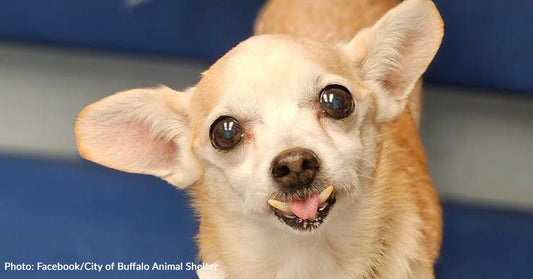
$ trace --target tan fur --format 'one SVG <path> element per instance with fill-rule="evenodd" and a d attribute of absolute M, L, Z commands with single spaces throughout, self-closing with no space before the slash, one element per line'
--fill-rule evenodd
<path fill-rule="evenodd" d="M 419 79 L 438 49 L 442 36 L 442 20 L 430 0 L 412 0 L 381 17 L 397 3 L 391 0 L 271 0 L 261 12 L 256 25 L 256 34 L 273 34 L 252 37 L 237 46 L 208 69 L 195 87 L 181 93 L 168 88 L 140 89 L 119 93 L 87 107 L 80 113 L 75 129 L 80 154 L 85 158 L 115 169 L 159 176 L 176 186 L 189 187 L 200 222 L 198 241 L 201 261 L 219 265 L 219 271 L 201 273 L 202 278 L 258 278 L 433 278 L 433 265 L 439 253 L 442 225 L 439 203 L 428 172 L 424 151 L 417 128 L 420 115 L 421 83 Z M 323 173 L 335 187 L 338 199 L 324 223 L 313 232 L 296 232 L 277 220 L 265 201 L 275 195 L 277 191 L 270 181 L 269 166 L 274 155 L 293 146 L 312 148 L 321 157 Z M 231 115 L 240 119 L 246 132 L 240 147 L 231 152 L 218 152 L 211 146 L 208 132 L 211 124 L 219 115 Z M 328 84 L 341 84 L 351 91 L 356 107 L 351 116 L 339 121 L 328 119 L 317 105 L 318 92 Z"/>

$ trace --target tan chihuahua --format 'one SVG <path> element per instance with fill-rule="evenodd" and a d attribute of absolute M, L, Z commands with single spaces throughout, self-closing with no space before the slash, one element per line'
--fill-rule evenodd
<path fill-rule="evenodd" d="M 434 278 L 433 266 L 438 254 L 441 241 L 441 210 L 427 170 L 425 155 L 418 131 L 420 79 L 439 48 L 443 34 L 443 21 L 431 0 L 407 0 L 396 6 L 395 0 L 271 0 L 261 12 L 256 25 L 257 35 L 239 44 L 208 69 L 195 87 L 179 92 L 166 87 L 130 90 L 113 95 L 87 107 L 80 113 L 75 129 L 80 154 L 87 159 L 122 171 L 155 175 L 180 188 L 189 186 L 200 221 L 198 240 L 203 263 L 217 264 L 217 269 L 198 272 L 201 278 L 278 278 Z"/>

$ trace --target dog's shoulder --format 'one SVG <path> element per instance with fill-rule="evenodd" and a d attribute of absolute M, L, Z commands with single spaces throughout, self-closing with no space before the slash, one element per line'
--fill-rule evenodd
<path fill-rule="evenodd" d="M 382 142 L 379 160 L 386 160 L 377 165 L 386 169 L 381 171 L 384 180 L 392 181 L 391 187 L 396 187 L 397 193 L 405 193 L 405 197 L 400 198 L 415 203 L 417 213 L 421 220 L 422 247 L 424 253 L 430 259 L 435 260 L 439 253 L 439 249 L 442 238 L 442 226 L 441 209 L 439 204 L 438 197 L 430 176 L 425 153 L 416 122 L 408 107 L 399 119 L 391 123 L 384 124 L 381 128 Z"/>

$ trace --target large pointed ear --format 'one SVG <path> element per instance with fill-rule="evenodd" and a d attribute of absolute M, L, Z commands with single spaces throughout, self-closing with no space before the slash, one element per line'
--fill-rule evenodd
<path fill-rule="evenodd" d="M 443 35 L 443 21 L 433 2 L 429 0 L 406 0 L 387 13 L 372 27 L 363 30 L 354 37 L 348 44 L 343 46 L 352 60 L 352 65 L 356 65 L 358 71 L 364 82 L 377 94 L 376 99 L 377 106 L 376 117 L 377 122 L 387 122 L 396 119 L 403 111 L 411 91 L 434 57 L 441 43 Z"/>
<path fill-rule="evenodd" d="M 192 150 L 190 130 L 188 126 L 188 112 L 190 97 L 192 90 L 185 92 L 177 92 L 167 87 L 161 87 L 150 89 L 136 89 L 118 93 L 88 106 L 80 113 L 75 126 L 75 134 L 77 139 L 78 149 L 82 157 L 108 167 L 128 172 L 154 175 L 162 178 L 174 185 L 180 187 L 185 187 L 192 184 L 198 180 L 202 174 L 202 168 Z"/>

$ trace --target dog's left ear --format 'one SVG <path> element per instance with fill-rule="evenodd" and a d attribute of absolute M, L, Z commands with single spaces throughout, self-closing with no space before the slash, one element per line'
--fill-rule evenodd
<path fill-rule="evenodd" d="M 381 122 L 393 121 L 403 112 L 410 93 L 418 80 L 426 70 L 439 48 L 443 35 L 443 21 L 433 2 L 429 0 L 406 0 L 384 15 L 373 27 L 362 30 L 348 44 L 343 46 L 352 60 L 364 82 L 377 94 L 376 99 L 377 107 L 376 121 Z"/>

